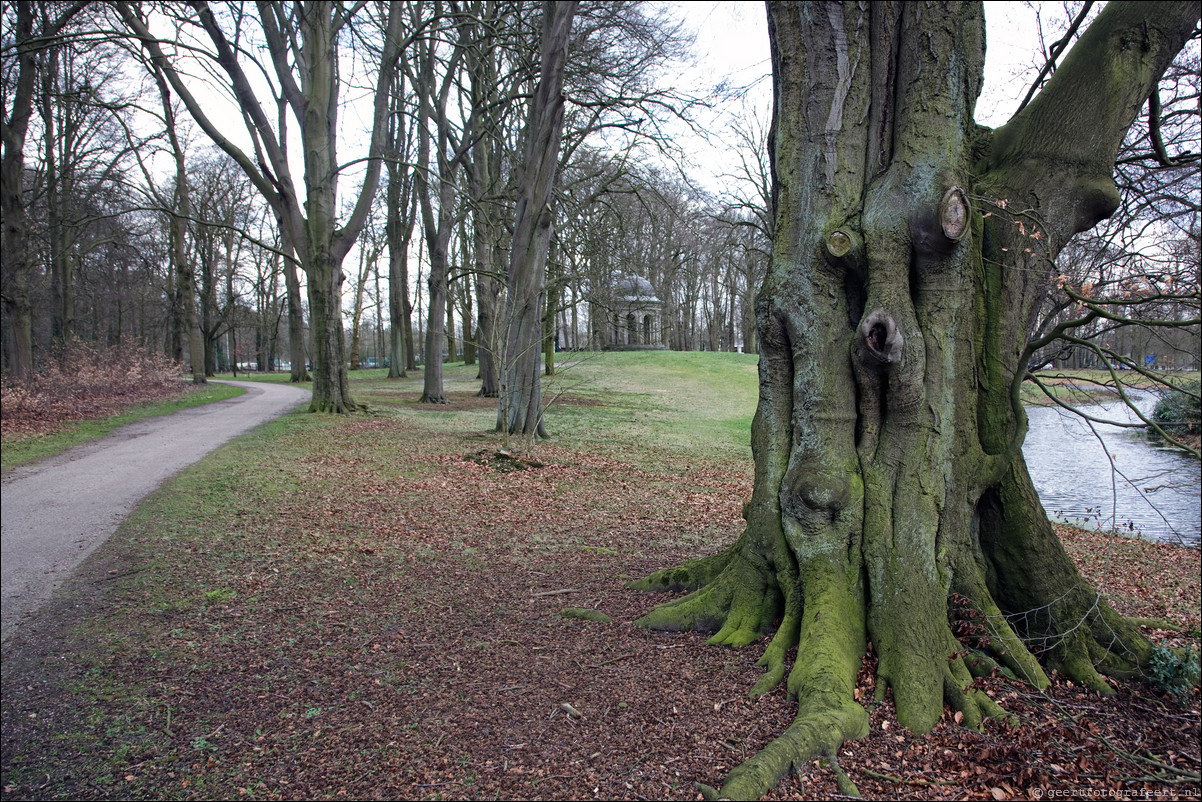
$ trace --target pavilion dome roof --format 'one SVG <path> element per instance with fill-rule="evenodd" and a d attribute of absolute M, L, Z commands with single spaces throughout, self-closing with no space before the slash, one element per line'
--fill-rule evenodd
<path fill-rule="evenodd" d="M 615 295 L 629 302 L 659 302 L 653 286 L 646 278 L 632 273 L 620 278 L 614 285 Z"/>

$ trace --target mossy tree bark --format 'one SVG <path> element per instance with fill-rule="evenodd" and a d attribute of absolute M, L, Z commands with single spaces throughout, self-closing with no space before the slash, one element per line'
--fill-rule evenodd
<path fill-rule="evenodd" d="M 1020 452 L 1027 424 L 1017 394 L 1025 366 L 1023 332 L 1056 256 L 1069 237 L 1112 213 L 1118 201 L 1111 175 L 1118 146 L 1158 78 L 1198 21 L 1196 3 L 1114 3 L 1107 6 L 1034 101 L 997 132 L 972 123 L 985 58 L 982 6 L 976 3 L 768 3 L 775 95 L 772 155 L 776 228 L 771 265 L 757 304 L 760 398 L 752 432 L 756 474 L 744 535 L 726 552 L 651 575 L 636 587 L 691 589 L 695 592 L 656 608 L 640 622 L 661 629 L 717 628 L 711 643 L 743 647 L 776 628 L 760 663 L 768 670 L 752 692 L 762 694 L 784 681 L 799 707 L 796 722 L 778 740 L 729 774 L 722 796 L 757 798 L 794 766 L 867 732 L 867 715 L 852 693 L 869 642 L 878 657 L 878 694 L 891 688 L 899 721 L 917 734 L 933 728 L 949 704 L 971 726 L 1003 711 L 971 685 L 974 663 L 997 664 L 1038 686 L 1047 685 L 1046 665 L 1103 693 L 1111 690 L 1097 671 L 1130 672 L 1148 657 L 1149 644 L 1079 576 L 1046 520 Z M 965 598 L 982 614 L 992 637 L 984 655 L 966 655 L 948 623 L 953 597 Z M 784 656 L 796 646 L 798 657 L 789 669 Z"/>

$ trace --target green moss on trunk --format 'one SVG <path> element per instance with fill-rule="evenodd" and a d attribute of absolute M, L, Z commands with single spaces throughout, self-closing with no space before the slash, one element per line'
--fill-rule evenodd
<path fill-rule="evenodd" d="M 1092 689 L 1110 691 L 1099 670 L 1121 674 L 1148 662 L 1150 647 L 1134 626 L 1115 614 L 1078 574 L 1053 533 L 1027 475 L 1020 448 L 1027 425 L 1015 389 L 1025 367 L 1023 331 L 1044 290 L 1052 259 L 1072 234 L 1109 212 L 1113 153 L 1153 82 L 1197 23 L 1196 5 L 1109 3 L 1083 39 L 1085 55 L 1067 59 L 1035 102 L 994 137 L 983 136 L 972 121 L 985 55 L 980 4 L 769 4 L 775 98 L 772 141 L 775 231 L 770 268 L 756 306 L 760 352 L 760 400 L 751 432 L 756 474 L 744 535 L 725 553 L 657 572 L 636 587 L 692 591 L 653 610 L 638 623 L 663 629 L 717 629 L 709 643 L 743 647 L 777 627 L 759 662 L 766 671 L 750 692 L 763 695 L 785 679 L 799 712 L 789 731 L 729 774 L 721 795 L 755 799 L 795 766 L 866 732 L 867 714 L 853 696 L 856 673 L 870 641 L 878 658 L 878 693 L 891 687 L 900 722 L 918 734 L 932 728 L 948 704 L 970 727 L 1006 712 L 972 686 L 973 662 L 995 663 L 1040 687 L 1049 681 L 1036 656 Z M 958 641 L 948 620 L 958 610 L 972 610 L 985 636 L 975 654 Z"/>

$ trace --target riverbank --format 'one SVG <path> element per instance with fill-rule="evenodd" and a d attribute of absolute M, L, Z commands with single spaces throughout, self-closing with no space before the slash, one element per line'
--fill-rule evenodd
<path fill-rule="evenodd" d="M 1112 372 L 1107 370 L 1089 369 L 1062 370 L 1039 370 L 1027 378 L 1022 387 L 1022 402 L 1027 405 L 1041 406 L 1054 404 L 1058 401 L 1075 405 L 1103 402 L 1120 398 Z M 1199 380 L 1200 371 L 1172 371 L 1155 373 L 1152 378 L 1132 371 L 1119 371 L 1117 374 L 1125 389 L 1135 389 L 1159 393 L 1166 381 L 1178 384 Z"/>
<path fill-rule="evenodd" d="M 1024 382 L 1021 389 L 1022 404 L 1029 407 L 1048 407 L 1060 405 L 1079 407 L 1118 401 L 1121 397 L 1111 372 L 1100 370 L 1057 370 L 1038 372 Z M 1166 389 L 1163 383 L 1130 371 L 1119 372 L 1125 391 L 1133 390 L 1152 393 L 1158 396 Z M 1195 457 L 1202 448 L 1202 431 L 1194 429 L 1187 432 L 1173 432 L 1184 453 L 1191 453 Z M 1181 386 L 1199 380 L 1200 372 L 1176 371 L 1157 374 L 1160 378 Z"/>
<path fill-rule="evenodd" d="M 1168 622 L 1172 629 L 1196 639 L 1202 619 L 1198 576 L 1202 574 L 1202 552 L 1195 548 L 1186 548 L 1113 532 L 1100 532 L 1055 522 L 1054 527 L 1066 549 L 1085 578 L 1108 599 L 1117 611 L 1128 617 Z M 1185 645 L 1185 640 L 1177 639 L 1173 645 Z"/>

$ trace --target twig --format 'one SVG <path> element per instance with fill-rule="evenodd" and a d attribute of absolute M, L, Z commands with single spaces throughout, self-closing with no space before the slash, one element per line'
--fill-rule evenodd
<path fill-rule="evenodd" d="M 587 668 L 599 668 L 631 657 L 636 656 L 637 652 L 633 652 L 626 654 L 603 661 L 599 663 L 587 666 Z"/>
<path fill-rule="evenodd" d="M 909 779 L 874 771 L 870 769 L 861 767 L 859 770 L 868 775 L 876 778 L 891 781 L 900 784 L 905 784 L 925 786 L 951 786 L 959 784 L 955 781 L 941 780 Z"/>
<path fill-rule="evenodd" d="M 579 589 L 573 588 L 567 588 L 558 590 L 542 592 L 531 594 L 532 598 L 551 596 L 579 592 Z"/>
<path fill-rule="evenodd" d="M 124 577 L 143 572 L 145 570 L 144 566 L 120 573 L 113 573 L 106 576 L 104 581 L 112 581 Z"/>
<path fill-rule="evenodd" d="M 1158 760 L 1151 756 L 1143 756 L 1128 752 L 1120 748 L 1104 736 L 1101 741 L 1116 754 L 1133 763 L 1150 765 L 1176 775 L 1186 780 L 1195 782 L 1202 780 L 1202 776 L 1198 773 L 1176 767 Z M 1168 782 L 1168 778 L 1162 776 L 1154 778 Z"/>

